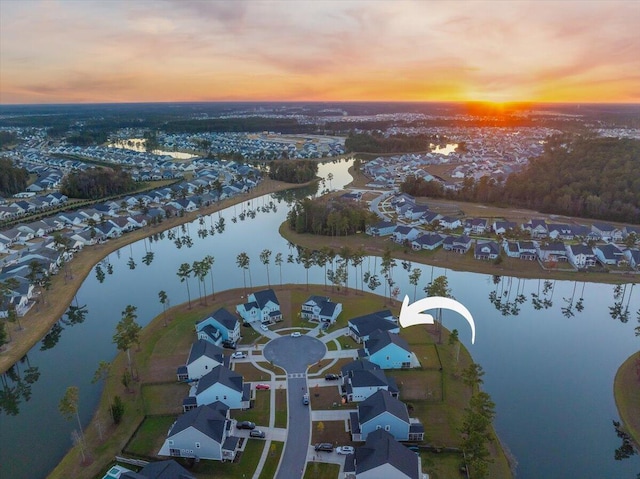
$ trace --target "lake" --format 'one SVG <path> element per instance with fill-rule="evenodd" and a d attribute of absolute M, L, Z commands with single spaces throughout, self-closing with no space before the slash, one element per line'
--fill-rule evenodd
<path fill-rule="evenodd" d="M 485 371 L 484 387 L 496 404 L 495 426 L 499 436 L 518 461 L 518 478 L 611 478 L 634 477 L 640 470 L 640 458 L 614 461 L 614 451 L 620 444 L 611 422 L 618 419 L 612 392 L 614 374 L 621 363 L 640 347 L 640 339 L 634 336 L 635 313 L 640 307 L 640 287 L 627 286 L 618 290 L 612 285 L 563 281 L 546 282 L 454 271 L 423 266 L 417 297 L 431 278 L 446 273 L 453 295 L 473 313 L 477 330 L 476 344 L 470 345 L 470 330 L 464 318 L 445 313 L 444 326 L 459 329 L 461 340 Z M 180 264 L 200 260 L 208 253 L 216 258 L 213 268 L 216 291 L 243 286 L 243 276 L 236 264 L 236 256 L 243 251 L 249 256 L 253 289 L 268 282 L 266 268 L 259 260 L 261 250 L 271 249 L 270 282 L 279 284 L 279 270 L 272 262 L 276 254 L 298 254 L 277 232 L 294 198 L 317 193 L 317 187 L 298 191 L 292 190 L 255 199 L 195 221 L 164 235 L 164 239 L 139 241 L 110 255 L 100 266 L 105 278 L 93 271 L 78 290 L 77 303 L 87 307 L 86 319 L 81 324 L 59 324 L 59 340 L 50 335 L 44 351 L 40 342 L 17 367 L 23 379 L 4 377 L 8 388 L 20 385 L 23 396 L 18 404 L 5 398 L 3 404 L 16 414 L 0 413 L 0 477 L 23 479 L 45 478 L 72 444 L 71 434 L 76 421 L 66 421 L 58 411 L 58 403 L 69 385 L 80 387 L 80 418 L 85 424 L 92 418 L 101 390 L 100 384 L 90 384 L 99 361 L 111 361 L 118 352 L 111 340 L 122 312 L 128 304 L 138 307 L 138 322 L 143 325 L 162 312 L 157 292 L 165 290 L 172 305 L 187 301 L 187 290 L 176 274 Z M 337 161 L 320 165 L 321 177 L 333 172 L 332 188 L 349 183 L 348 161 Z M 306 270 L 299 263 L 282 264 L 283 282 L 306 283 Z M 413 299 L 414 288 L 399 261 L 393 276 L 402 293 Z M 610 308 L 619 302 L 622 313 L 628 308 L 631 314 L 627 324 L 612 318 Z M 197 231 L 214 226 L 221 216 L 225 218 L 225 232 L 205 236 Z M 309 271 L 309 282 L 324 285 L 323 268 L 313 266 Z M 379 258 L 365 258 L 363 271 L 379 268 Z M 197 297 L 197 280 L 190 279 L 191 298 Z M 351 267 L 349 287 L 354 287 L 354 273 Z M 36 367 L 41 376 L 34 382 Z"/>

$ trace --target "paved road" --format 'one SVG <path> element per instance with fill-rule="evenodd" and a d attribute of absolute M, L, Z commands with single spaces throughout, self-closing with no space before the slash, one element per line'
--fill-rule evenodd
<path fill-rule="evenodd" d="M 288 388 L 287 389 L 289 420 L 287 429 L 288 433 L 284 451 L 276 477 L 278 479 L 295 479 L 303 476 L 311 435 L 311 415 L 310 406 L 303 405 L 302 400 L 303 394 L 308 391 L 306 372 L 309 365 L 314 364 L 324 357 L 327 351 L 325 345 L 317 339 L 304 335 L 297 338 L 285 336 L 272 340 L 264 347 L 263 354 L 266 359 L 283 368 L 287 373 Z"/>

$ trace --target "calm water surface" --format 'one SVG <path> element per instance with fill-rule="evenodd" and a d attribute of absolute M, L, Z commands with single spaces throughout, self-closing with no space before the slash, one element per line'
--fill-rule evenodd
<path fill-rule="evenodd" d="M 519 463 L 518 478 L 633 478 L 640 470 L 639 457 L 615 462 L 614 451 L 620 444 L 611 422 L 618 419 L 612 392 L 613 379 L 618 366 L 640 346 L 634 334 L 635 313 L 640 307 L 640 286 L 617 292 L 612 285 L 574 283 L 566 281 L 545 282 L 450 271 L 424 266 L 417 295 L 433 276 L 446 274 L 455 297 L 467 306 L 476 319 L 477 339 L 471 346 L 469 326 L 460 317 L 445 315 L 445 326 L 459 329 L 461 338 L 475 359 L 485 369 L 484 388 L 497 404 L 496 429 Z M 203 218 L 207 230 L 224 216 L 225 232 L 202 238 L 198 235 L 199 221 L 173 230 L 176 239 L 188 235 L 194 246 L 177 248 L 174 240 L 140 241 L 110 255 L 101 267 L 106 276 L 101 284 L 94 269 L 77 294 L 78 304 L 87 306 L 86 320 L 81 324 L 64 324 L 57 345 L 42 352 L 40 342 L 17 367 L 22 377 L 38 368 L 39 379 L 30 385 L 30 399 L 13 406 L 18 415 L 0 414 L 0 478 L 45 478 L 72 444 L 71 434 L 76 423 L 63 420 L 56 407 L 68 385 L 80 387 L 80 416 L 85 425 L 91 418 L 100 395 L 100 385 L 90 383 L 99 360 L 111 361 L 118 352 L 111 339 L 122 312 L 129 303 L 138 307 L 138 321 L 144 325 L 162 311 L 157 292 L 166 291 L 173 306 L 187 300 L 187 290 L 176 274 L 180 263 L 201 260 L 207 253 L 215 257 L 214 278 L 216 291 L 243 286 L 242 273 L 234 262 L 241 251 L 249 255 L 253 286 L 267 284 L 266 267 L 258 260 L 262 249 L 272 250 L 270 277 L 272 284 L 279 282 L 279 270 L 272 262 L 279 251 L 285 259 L 296 252 L 276 233 L 288 210 L 288 200 L 307 191 L 266 196 Z M 333 174 L 333 189 L 350 182 L 347 161 L 322 165 L 320 175 Z M 299 264 L 285 262 L 282 266 L 283 282 L 306 283 L 306 270 Z M 402 293 L 413 297 L 414 287 L 409 283 L 408 274 L 399 263 L 392 274 Z M 612 318 L 609 308 L 617 302 L 631 311 L 628 324 Z M 323 268 L 312 267 L 308 274 L 310 283 L 324 284 Z M 373 270 L 379 259 L 366 258 L 363 271 Z M 196 280 L 190 279 L 191 298 L 198 296 Z M 151 252 L 154 258 L 149 265 L 143 264 L 143 258 Z M 8 387 L 16 387 L 16 381 L 5 376 Z M 350 271 L 350 287 L 354 287 L 354 270 Z M 25 392 L 29 386 L 24 379 L 20 382 Z M 247 211 L 256 211 L 254 219 L 247 216 Z M 531 302 L 538 297 L 540 310 Z M 112 274 L 107 273 L 107 263 L 111 264 Z M 578 312 L 581 297 L 584 310 Z M 245 221 L 238 219 L 244 211 Z"/>

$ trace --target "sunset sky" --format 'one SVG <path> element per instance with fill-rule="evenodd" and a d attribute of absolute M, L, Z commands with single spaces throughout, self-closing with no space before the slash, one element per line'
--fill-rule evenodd
<path fill-rule="evenodd" d="M 0 0 L 0 103 L 43 103 L 270 100 L 279 101 L 470 101 L 640 102 L 640 1 L 458 1 L 328 0 L 242 1 Z"/>

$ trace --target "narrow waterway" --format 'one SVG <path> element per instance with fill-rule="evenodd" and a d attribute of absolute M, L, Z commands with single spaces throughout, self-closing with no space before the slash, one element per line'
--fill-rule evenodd
<path fill-rule="evenodd" d="M 468 326 L 462 318 L 445 314 L 445 326 L 459 329 L 461 339 L 485 370 L 484 387 L 497 405 L 496 429 L 519 463 L 519 478 L 611 478 L 634 477 L 640 470 L 640 458 L 614 461 L 614 450 L 621 445 L 611 422 L 618 419 L 612 392 L 613 379 L 618 366 L 640 346 L 634 332 L 636 310 L 640 309 L 640 287 L 554 281 L 527 280 L 453 271 L 423 265 L 417 296 L 432 277 L 446 274 L 454 296 L 469 308 L 476 320 L 477 342 L 471 346 Z M 318 193 L 312 189 L 269 195 L 232 207 L 166 233 L 162 239 L 140 241 L 110 255 L 85 281 L 77 294 L 77 304 L 86 306 L 87 312 L 83 322 L 75 324 L 66 317 L 48 339 L 36 345 L 10 375 L 5 375 L 0 417 L 0 478 L 35 479 L 46 477 L 72 443 L 71 434 L 76 422 L 67 422 L 58 411 L 58 402 L 69 385 L 80 387 L 80 417 L 85 424 L 91 419 L 99 397 L 101 385 L 90 382 L 100 360 L 112 361 L 117 352 L 112 337 L 123 310 L 130 304 L 138 308 L 138 320 L 143 326 L 162 311 L 157 292 L 165 290 L 172 305 L 187 301 L 187 290 L 176 274 L 181 263 L 191 263 L 211 254 L 215 259 L 213 270 L 216 291 L 243 286 L 243 276 L 236 264 L 236 256 L 243 251 L 249 256 L 253 289 L 267 283 L 267 269 L 259 260 L 260 251 L 268 249 L 273 253 L 270 269 L 271 283 L 280 283 L 280 270 L 272 263 L 276 253 L 283 253 L 282 280 L 289 283 L 306 283 L 307 270 L 295 261 L 298 252 L 278 235 L 278 227 L 286 217 L 290 201 L 297 196 Z M 330 185 L 336 189 L 349 182 L 348 160 L 322 164 L 320 175 L 334 174 Z M 399 261 L 392 275 L 402 293 L 413 298 L 414 286 L 409 283 L 408 274 Z M 316 265 L 309 270 L 309 282 L 324 285 L 324 270 Z M 364 271 L 379 271 L 379 259 L 364 258 Z M 192 299 L 197 293 L 197 281 L 190 279 Z M 224 232 L 215 230 L 220 218 L 224 218 Z M 355 271 L 350 268 L 350 287 L 354 287 Z M 627 311 L 629 322 L 620 321 Z M 285 261 L 291 254 L 294 262 Z"/>

